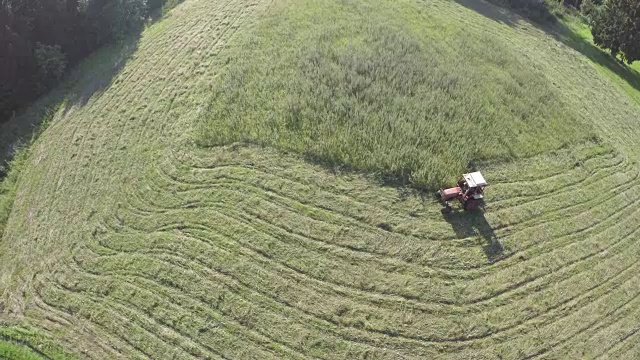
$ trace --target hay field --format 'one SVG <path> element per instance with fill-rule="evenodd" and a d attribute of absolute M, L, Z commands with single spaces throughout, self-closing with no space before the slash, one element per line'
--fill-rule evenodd
<path fill-rule="evenodd" d="M 496 131 L 505 131 L 515 151 L 500 147 L 482 157 L 459 153 L 464 160 L 442 171 L 447 155 L 462 148 L 458 139 L 432 137 L 440 152 L 434 161 L 414 162 L 401 141 L 410 123 L 376 145 L 370 155 L 356 148 L 350 158 L 339 157 L 329 136 L 321 131 L 310 137 L 296 126 L 273 132 L 259 120 L 264 108 L 233 108 L 247 99 L 233 96 L 239 87 L 258 95 L 261 73 L 249 78 L 246 86 L 232 87 L 234 75 L 273 54 L 247 58 L 246 41 L 254 41 L 256 55 L 272 45 L 260 42 L 284 31 L 277 24 L 294 18 L 322 25 L 326 7 L 347 6 L 355 13 L 372 11 L 364 1 L 303 1 L 187 0 L 145 31 L 132 52 L 118 61 L 119 72 L 106 84 L 95 85 L 96 74 L 87 69 L 52 118 L 50 126 L 29 149 L 11 184 L 12 207 L 0 243 L 0 355 L 22 353 L 27 358 L 293 358 L 397 359 L 410 358 L 602 358 L 631 359 L 640 355 L 640 280 L 638 276 L 640 205 L 638 154 L 640 105 L 625 77 L 589 57 L 569 40 L 486 3 L 438 0 L 381 2 L 375 6 L 419 46 L 407 62 L 422 61 L 430 43 L 441 57 L 434 66 L 444 75 L 459 73 L 447 67 L 459 50 L 447 39 L 486 39 L 505 48 L 504 61 L 513 71 L 493 65 L 481 51 L 468 72 L 486 82 L 472 95 L 475 83 L 461 84 L 460 97 L 518 95 L 504 87 L 521 77 L 532 80 L 520 86 L 525 95 L 549 90 L 554 95 L 533 120 L 507 132 L 508 112 L 519 110 L 513 102 L 504 104 Z M 484 212 L 442 217 L 439 204 L 419 189 L 455 175 L 472 161 L 491 183 Z M 284 67 L 297 58 L 282 49 L 282 62 L 263 63 L 265 69 Z M 291 108 L 266 96 L 263 104 L 286 116 Z M 301 145 L 315 138 L 327 152 L 306 153 Z M 370 49 L 365 36 L 361 49 L 348 46 L 336 59 Z M 278 85 L 294 80 L 296 75 L 276 74 L 270 77 Z M 397 95 L 389 108 L 422 99 Z M 226 111 L 236 118 L 241 134 L 219 114 Z M 362 108 L 384 121 L 385 108 Z M 493 71 L 505 82 L 491 84 L 484 71 Z M 414 123 L 428 134 L 429 124 L 440 127 L 443 122 Z M 371 140 L 366 126 L 349 130 Z M 408 160 L 409 165 L 398 173 L 393 162 Z M 437 96 L 439 89 L 424 87 L 422 93 Z M 387 182 L 408 175 L 416 182 Z M 347 99 L 357 106 L 367 95 Z M 111 49 L 97 58 L 114 59 Z M 318 52 L 330 57 L 332 46 Z M 423 146 L 421 156 L 436 148 Z M 274 33 L 259 31 L 273 24 Z M 334 113 L 317 103 L 319 112 Z M 522 115 L 536 107 L 529 102 Z M 315 95 L 302 96 L 303 105 Z M 217 127 L 224 136 L 212 137 Z"/>

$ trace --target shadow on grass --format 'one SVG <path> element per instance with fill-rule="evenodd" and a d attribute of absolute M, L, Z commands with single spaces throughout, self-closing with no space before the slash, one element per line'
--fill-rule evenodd
<path fill-rule="evenodd" d="M 450 224 L 459 239 L 477 236 L 483 239 L 482 247 L 488 261 L 492 263 L 502 259 L 504 255 L 504 251 L 503 247 L 498 240 L 492 228 L 485 218 L 483 211 L 479 210 L 471 212 L 467 212 L 460 210 L 442 216 Z"/>
<path fill-rule="evenodd" d="M 13 158 L 17 150 L 22 147 L 27 146 L 42 132 L 56 112 L 61 111 L 63 115 L 74 107 L 83 106 L 91 99 L 99 96 L 110 87 L 113 82 L 137 48 L 141 32 L 137 32 L 118 44 L 109 45 L 100 49 L 77 65 L 60 84 L 26 108 L 4 123 L 0 123 L 0 181 L 4 178 L 8 169 L 8 164 Z"/>
<path fill-rule="evenodd" d="M 98 97 L 106 90 L 110 87 L 117 75 L 121 72 L 133 53 L 137 50 L 140 35 L 139 33 L 128 38 L 124 41 L 120 43 L 108 46 L 94 54 L 88 62 L 79 67 L 71 80 L 72 86 L 68 86 L 63 95 L 64 99 L 64 110 L 65 112 L 74 107 L 86 105 L 91 98 Z"/>
<path fill-rule="evenodd" d="M 60 84 L 36 100 L 24 109 L 7 121 L 0 121 L 0 182 L 6 175 L 9 164 L 18 149 L 29 145 L 42 132 L 56 112 L 61 111 L 63 115 L 73 108 L 86 105 L 90 99 L 98 97 L 111 86 L 114 80 L 137 49 L 140 38 L 145 28 L 163 19 L 166 13 L 183 2 L 183 0 L 151 0 L 149 6 L 154 10 L 149 14 L 148 21 L 130 34 L 122 42 L 106 45 L 99 49 L 76 65 Z"/>
<path fill-rule="evenodd" d="M 608 69 L 617 75 L 635 89 L 640 91 L 640 73 L 621 62 L 586 39 L 577 34 L 565 24 L 557 19 L 547 7 L 543 7 L 532 15 L 531 11 L 507 8 L 500 4 L 499 0 L 490 1 L 478 0 L 454 0 L 458 4 L 476 12 L 494 21 L 514 27 L 521 21 L 528 21 L 537 28 L 543 31 L 565 45 L 584 55 L 593 62 L 602 66 Z"/>
<path fill-rule="evenodd" d="M 517 24 L 521 17 L 519 16 L 511 10 L 495 5 L 489 3 L 482 0 L 454 0 L 458 4 L 476 12 L 484 16 L 497 22 L 506 24 L 510 26 L 514 26 Z"/>
<path fill-rule="evenodd" d="M 597 47 L 587 40 L 580 36 L 563 24 L 559 23 L 546 32 L 564 44 L 579 52 L 588 58 L 593 62 L 602 66 L 614 73 L 636 90 L 640 91 L 640 73 L 633 69 L 605 51 Z"/>
<path fill-rule="evenodd" d="M 90 60 L 86 61 L 74 71 L 75 81 L 71 80 L 71 86 L 67 86 L 64 92 L 65 112 L 75 106 L 84 106 L 93 96 L 100 96 L 105 90 L 109 88 L 115 78 L 121 71 L 133 53 L 137 50 L 139 41 L 144 29 L 163 19 L 165 14 L 170 10 L 184 1 L 182 0 L 152 0 L 150 6 L 154 9 L 148 16 L 147 21 L 121 42 L 105 46 L 92 55 Z"/>
<path fill-rule="evenodd" d="M 373 179 L 381 186 L 397 188 L 403 199 L 412 194 L 426 194 L 436 189 L 422 186 L 417 186 L 411 182 L 411 170 L 408 169 L 403 172 L 396 172 L 372 171 L 364 169 L 359 169 L 342 163 L 338 160 L 326 155 L 308 152 L 301 155 L 306 162 L 319 166 L 335 175 L 343 173 L 367 175 Z M 267 147 L 269 146 L 258 142 L 246 141 L 245 139 L 244 143 L 262 147 Z M 282 151 L 286 154 L 293 154 L 296 152 L 288 151 Z"/>

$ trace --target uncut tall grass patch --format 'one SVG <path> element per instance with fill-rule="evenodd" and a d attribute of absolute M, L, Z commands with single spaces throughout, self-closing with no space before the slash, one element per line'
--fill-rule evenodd
<path fill-rule="evenodd" d="M 590 129 L 581 125 L 576 116 L 559 101 L 549 80 L 499 40 L 478 35 L 465 29 L 439 28 L 434 19 L 420 15 L 420 5 L 409 2 L 401 6 L 389 1 L 290 0 L 290 4 L 278 5 L 249 32 L 239 36 L 227 51 L 228 65 L 214 85 L 208 109 L 199 126 L 198 138 L 200 145 L 213 146 L 239 142 L 250 142 L 296 152 L 325 164 L 343 166 L 409 182 L 418 187 L 435 187 L 454 180 L 476 160 L 510 159 L 527 156 L 562 147 L 590 136 Z"/>

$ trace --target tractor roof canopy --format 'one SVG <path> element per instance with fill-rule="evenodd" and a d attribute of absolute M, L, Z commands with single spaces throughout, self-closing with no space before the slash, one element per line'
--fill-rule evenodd
<path fill-rule="evenodd" d="M 465 174 L 463 176 L 464 179 L 467 183 L 469 187 L 483 187 L 488 185 L 484 178 L 480 172 L 475 172 L 471 173 Z"/>

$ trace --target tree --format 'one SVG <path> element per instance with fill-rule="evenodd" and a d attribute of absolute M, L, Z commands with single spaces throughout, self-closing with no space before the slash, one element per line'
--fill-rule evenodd
<path fill-rule="evenodd" d="M 113 37 L 117 40 L 121 40 L 130 33 L 138 30 L 143 25 L 144 19 L 147 14 L 147 5 L 146 0 L 120 0 L 115 3 L 115 13 L 112 17 L 112 29 Z"/>
<path fill-rule="evenodd" d="M 41 85 L 45 88 L 51 84 L 54 83 L 60 79 L 64 73 L 66 68 L 66 58 L 59 45 L 52 45 L 54 46 L 46 45 L 37 41 L 35 51 L 35 56 L 38 67 L 40 77 Z"/>
<path fill-rule="evenodd" d="M 593 35 L 594 41 L 597 45 L 610 50 L 613 56 L 620 54 L 622 59 L 629 64 L 636 60 L 640 60 L 640 1 L 636 0 L 606 0 L 597 2 L 593 0 L 583 0 L 582 9 L 586 16 Z"/>
<path fill-rule="evenodd" d="M 149 16 L 150 11 L 162 6 L 166 0 L 0 0 L 0 122 L 9 119 L 15 111 L 24 106 L 59 82 L 67 69 L 73 66 L 98 48 L 106 44 L 121 40 L 142 29 Z M 172 5 L 180 1 L 171 0 Z"/>
<path fill-rule="evenodd" d="M 36 66 L 33 60 L 31 43 L 25 35 L 30 27 L 28 18 L 16 13 L 16 9 L 20 10 L 21 6 L 14 4 L 7 0 L 2 0 L 0 7 L 0 121 L 9 118 L 16 109 L 24 104 L 24 99 L 29 98 L 35 86 L 29 74 L 36 73 Z"/>

